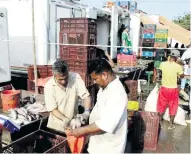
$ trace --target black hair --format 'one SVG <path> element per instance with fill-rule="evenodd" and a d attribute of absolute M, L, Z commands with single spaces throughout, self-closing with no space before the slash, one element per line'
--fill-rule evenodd
<path fill-rule="evenodd" d="M 112 67 L 110 65 L 106 59 L 102 58 L 102 59 L 91 60 L 89 63 L 89 67 L 88 72 L 90 74 L 94 72 L 96 73 L 94 74 L 99 74 L 105 71 L 108 72 L 113 73 Z"/>
<path fill-rule="evenodd" d="M 52 67 L 53 73 L 57 73 L 64 74 L 68 71 L 68 65 L 65 61 L 61 59 L 57 59 L 54 63 Z"/>
<path fill-rule="evenodd" d="M 174 48 L 178 48 L 178 43 L 176 43 L 174 47 Z"/>

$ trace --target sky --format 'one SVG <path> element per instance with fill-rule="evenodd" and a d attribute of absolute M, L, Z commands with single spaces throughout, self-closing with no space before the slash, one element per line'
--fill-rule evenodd
<path fill-rule="evenodd" d="M 172 20 L 176 17 L 182 15 L 186 12 L 186 13 L 190 12 L 190 0 L 137 0 L 137 5 L 138 9 L 139 9 L 149 14 L 158 14 L 166 17 L 171 20 Z M 98 8 L 103 6 L 104 2 L 107 2 L 107 0 L 82 0 L 83 5 L 84 4 L 86 4 L 89 6 L 98 7 Z M 123 1 L 125 0 L 121 0 Z"/>

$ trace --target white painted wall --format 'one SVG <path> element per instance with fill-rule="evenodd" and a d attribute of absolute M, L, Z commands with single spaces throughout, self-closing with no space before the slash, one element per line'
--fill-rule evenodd
<path fill-rule="evenodd" d="M 21 0 L 1 0 L 0 5 L 0 7 L 4 7 L 7 8 L 8 16 L 9 39 L 12 40 L 9 44 L 10 46 L 10 60 L 11 66 L 25 67 L 25 66 L 29 64 L 33 64 L 33 55 L 32 34 L 32 5 L 31 0 L 19 1 Z M 47 22 L 47 7 L 48 1 L 46 0 L 35 0 L 35 36 L 36 38 L 37 64 L 46 64 L 46 57 L 47 45 L 43 43 L 47 42 L 47 31 L 48 27 Z"/>
<path fill-rule="evenodd" d="M 108 40 L 110 33 L 110 28 L 109 30 L 110 24 L 111 23 L 107 20 L 99 18 L 99 20 L 98 18 L 96 22 L 97 24 L 97 44 L 102 45 L 108 45 Z M 107 47 L 98 47 L 103 50 L 107 50 Z"/>
<path fill-rule="evenodd" d="M 130 36 L 132 43 L 133 49 L 133 53 L 134 51 L 137 55 L 138 53 L 139 49 L 138 46 L 139 48 L 139 43 L 140 39 L 139 41 L 140 33 L 140 18 L 138 14 L 134 15 L 136 14 L 131 14 L 130 17 L 131 18 L 130 23 Z"/>
<path fill-rule="evenodd" d="M 0 42 L 0 52 L 1 50 L 0 59 L 0 83 L 7 82 L 11 80 L 10 65 L 9 57 L 9 53 L 8 42 Z M 7 20 L 7 10 L 4 8 L 0 8 L 0 15 L 1 13 L 0 20 L 0 40 L 6 40 L 8 39 L 8 35 Z"/>
<path fill-rule="evenodd" d="M 118 38 L 118 11 L 117 7 L 113 6 L 112 9 L 111 28 L 111 58 L 116 58 L 117 52 L 117 48 L 112 46 L 117 46 Z"/>
<path fill-rule="evenodd" d="M 11 66 L 25 67 L 33 63 L 32 27 L 32 5 L 31 0 L 1 0 L 0 7 L 4 7 L 7 8 L 8 15 L 8 19 L 9 39 L 14 41 L 10 41 L 10 62 Z M 72 4 L 70 4 L 66 7 L 59 6 L 52 2 L 48 0 L 34 0 L 35 7 L 35 32 L 36 42 L 37 64 L 41 65 L 52 64 L 55 60 L 59 53 L 59 45 L 51 45 L 45 44 L 48 42 L 59 43 L 59 35 L 60 25 L 59 18 L 69 18 L 73 17 L 71 8 L 66 8 Z M 74 13 L 75 17 L 85 17 L 84 11 L 74 9 Z"/>
<path fill-rule="evenodd" d="M 55 43 L 59 43 L 60 18 L 85 17 L 87 16 L 85 7 L 77 5 L 71 2 L 67 2 L 63 0 L 35 0 L 35 32 L 36 42 L 37 64 L 45 65 L 46 64 L 52 64 L 59 55 L 59 45 L 51 44 L 52 45 L 45 44 L 48 42 Z M 0 7 L 4 7 L 7 8 L 8 16 L 8 21 L 9 39 L 12 40 L 9 45 L 10 53 L 10 62 L 11 66 L 23 67 L 27 67 L 28 65 L 33 64 L 33 55 L 32 32 L 32 7 L 31 0 L 0 0 Z M 108 40 L 107 38 L 109 33 L 107 26 L 107 21 L 103 27 L 104 31 L 104 35 L 100 34 L 100 30 L 98 33 L 98 41 L 106 45 Z M 114 45 L 117 45 L 117 35 L 118 27 L 115 25 L 113 33 L 114 39 L 113 38 Z M 115 13 L 116 13 L 114 18 L 115 24 L 118 20 L 118 14 L 116 9 Z M 74 17 L 72 12 L 72 8 L 74 8 Z M 116 54 L 116 47 L 114 51 Z"/>

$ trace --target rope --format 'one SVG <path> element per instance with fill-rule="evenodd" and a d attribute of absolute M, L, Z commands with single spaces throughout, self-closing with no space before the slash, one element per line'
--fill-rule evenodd
<path fill-rule="evenodd" d="M 78 46 L 85 47 L 105 47 L 105 48 L 109 47 L 112 48 L 110 47 L 119 48 L 123 48 L 125 47 L 123 46 L 119 46 L 113 45 L 115 46 L 107 45 L 103 45 L 97 44 L 99 45 L 82 44 L 69 44 L 59 43 L 55 43 L 49 42 L 51 43 L 45 42 L 39 42 L 41 43 L 36 43 L 35 44 L 42 44 L 52 45 L 56 45 L 71 46 L 75 46 L 73 47 L 77 46 L 80 47 Z M 133 46 L 136 47 L 139 49 L 144 49 L 142 48 L 147 49 L 168 49 L 173 50 L 171 49 L 186 50 L 190 48 L 174 48 L 170 47 L 172 48 L 169 48 L 165 47 L 167 48 L 155 47 L 149 47 L 137 46 Z M 29 44 L 34 44 L 33 42 L 28 41 L 16 40 L 1 40 L 0 43 L 5 42 L 17 42 Z M 129 48 L 131 49 L 134 47 L 126 47 L 124 48 Z"/>

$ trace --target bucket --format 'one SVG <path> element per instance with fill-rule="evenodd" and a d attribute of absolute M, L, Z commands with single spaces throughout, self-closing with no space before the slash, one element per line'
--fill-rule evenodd
<path fill-rule="evenodd" d="M 127 110 L 136 111 L 140 110 L 139 109 L 139 102 L 135 101 L 128 101 Z"/>
<path fill-rule="evenodd" d="M 20 97 L 20 90 L 5 90 L 4 92 L 3 90 L 1 94 L 2 102 L 3 111 L 6 111 L 13 108 L 17 108 L 19 103 Z"/>

